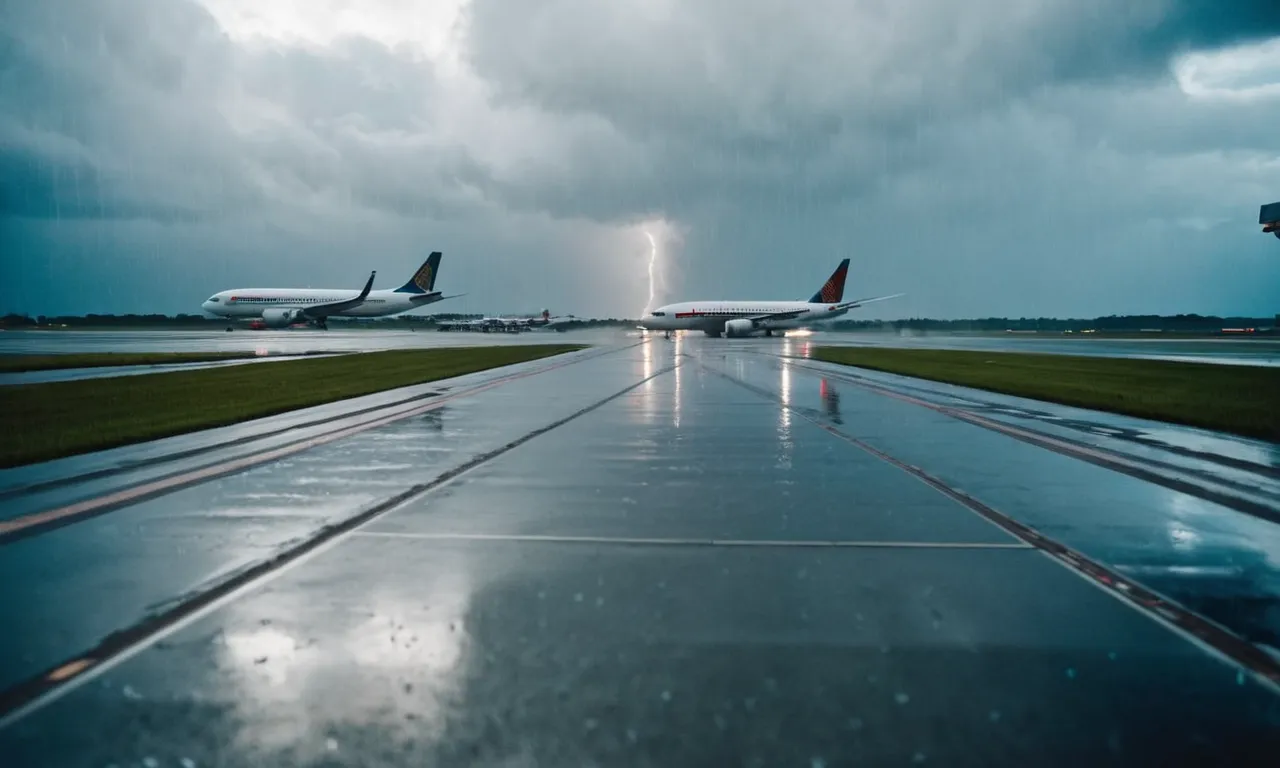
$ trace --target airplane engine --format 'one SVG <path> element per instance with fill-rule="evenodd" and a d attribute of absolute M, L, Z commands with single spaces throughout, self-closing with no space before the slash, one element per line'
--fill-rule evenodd
<path fill-rule="evenodd" d="M 270 328 L 284 328 L 301 320 L 301 311 L 297 309 L 265 309 L 262 314 L 262 319 L 265 325 Z"/>
<path fill-rule="evenodd" d="M 755 329 L 754 325 L 750 320 L 744 319 L 736 319 L 725 322 L 724 332 L 727 337 L 743 337 L 750 336 Z"/>

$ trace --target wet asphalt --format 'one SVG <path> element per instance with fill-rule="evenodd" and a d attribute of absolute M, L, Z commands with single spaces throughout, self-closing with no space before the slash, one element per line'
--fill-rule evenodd
<path fill-rule="evenodd" d="M 58 354 L 96 352 L 249 351 L 262 355 L 291 355 L 324 352 L 347 352 L 429 347 L 535 343 L 562 340 L 598 344 L 623 343 L 638 336 L 636 329 L 604 328 L 559 333 L 545 328 L 521 334 L 490 334 L 425 330 L 348 329 L 336 327 L 328 331 L 300 330 L 174 330 L 14 331 L 0 332 L 0 354 Z M 1101 338 L 1019 335 L 922 334 L 905 331 L 901 333 L 859 332 L 819 332 L 814 339 L 824 344 L 916 348 L 962 349 L 1179 360 L 1205 363 L 1280 366 L 1280 338 Z"/>
<path fill-rule="evenodd" d="M 1266 444 L 829 366 L 805 360 L 803 340 L 625 339 L 585 352 L 166 441 L 0 473 L 6 521 L 246 458 L 250 464 L 0 544 L 0 624 L 1 753 L 4 766 L 125 765 L 1270 765 L 1280 741 L 1280 693 L 1263 675 L 1173 628 L 1169 617 L 1141 609 L 982 514 L 991 509 L 1177 602 L 1258 648 L 1280 647 L 1280 526 L 1258 514 L 1273 506 L 1279 450 Z M 341 428 L 352 433 L 255 464 L 252 456 Z M 955 408 L 998 422 L 995 427 L 928 406 Z M 1138 476 L 1106 461 L 1138 463 L 1159 476 Z M 1067 447 L 1033 444 L 1023 432 L 1058 439 Z M 1069 451 L 1100 450 L 1105 461 L 1087 461 Z"/>

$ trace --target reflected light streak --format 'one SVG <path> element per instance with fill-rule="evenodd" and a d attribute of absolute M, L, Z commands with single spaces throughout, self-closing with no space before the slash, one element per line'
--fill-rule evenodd
<path fill-rule="evenodd" d="M 648 379 L 653 375 L 653 354 L 652 347 L 655 342 L 651 334 L 641 345 L 642 353 L 642 368 L 643 378 L 646 380 L 642 386 L 642 390 L 647 393 L 652 392 L 653 386 L 653 381 Z"/>
<path fill-rule="evenodd" d="M 680 356 L 682 355 L 682 333 L 678 332 L 674 336 L 674 358 L 673 362 L 677 364 L 673 372 L 675 385 L 674 384 L 673 407 L 673 427 L 680 428 L 681 414 L 682 386 L 681 375 L 682 366 L 678 365 Z"/>
<path fill-rule="evenodd" d="M 654 345 L 658 343 L 652 334 L 648 334 L 646 338 L 641 345 L 643 383 L 628 399 L 634 409 L 633 414 L 635 420 L 638 424 L 652 425 L 657 414 L 657 407 L 655 391 L 656 385 L 654 380 L 649 378 L 653 375 L 656 366 L 654 358 L 655 354 Z"/>
<path fill-rule="evenodd" d="M 471 641 L 467 620 L 475 587 L 463 562 L 456 562 L 428 581 L 399 588 L 388 584 L 369 595 L 352 595 L 339 588 L 334 596 L 339 615 L 360 617 L 349 625 L 341 618 L 316 639 L 288 630 L 294 616 L 308 616 L 309 608 L 299 594 L 273 596 L 246 616 L 232 615 L 228 631 L 221 638 L 216 687 L 236 703 L 238 727 L 235 743 L 256 749 L 323 748 L 329 728 L 389 722 L 413 731 L 402 735 L 422 742 L 443 734 L 449 703 L 463 686 Z M 385 691 L 389 685 L 399 689 L 406 678 L 413 681 L 413 693 L 394 706 L 415 714 L 412 723 L 396 712 L 388 719 Z"/>
<path fill-rule="evenodd" d="M 779 389 L 781 402 L 779 412 L 778 434 L 779 440 L 779 447 L 778 466 L 789 469 L 791 465 L 791 454 L 793 446 L 791 430 L 792 426 L 792 417 L 790 409 L 792 394 L 792 375 L 790 363 L 783 360 L 780 369 L 780 385 Z"/>

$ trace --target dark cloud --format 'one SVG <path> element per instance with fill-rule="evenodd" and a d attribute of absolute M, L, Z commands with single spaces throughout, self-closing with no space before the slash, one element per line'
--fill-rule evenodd
<path fill-rule="evenodd" d="M 1169 57 L 1180 50 L 1247 40 L 1280 31 L 1280 22 L 1259 3 L 1169 3 L 1144 0 L 1119 6 L 1100 0 L 990 0 L 961 4 L 931 2 L 809 3 L 803 11 L 749 0 L 729 6 L 708 0 L 669 4 L 623 3 L 604 6 L 579 0 L 532 4 L 475 0 L 468 12 L 469 61 L 492 83 L 501 102 L 535 105 L 539 109 L 598 118 L 602 126 L 574 169 L 556 168 L 525 179 L 533 188 L 514 188 L 512 200 L 523 205 L 535 197 L 552 209 L 573 215 L 626 218 L 633 210 L 685 211 L 703 202 L 743 199 L 749 205 L 784 196 L 831 201 L 873 192 L 882 179 L 935 161 L 935 151 L 955 151 L 947 136 L 932 130 L 1027 99 L 1053 100 L 1086 80 L 1091 99 L 1110 88 L 1127 88 L 1135 76 L 1170 83 Z M 624 156 L 624 144 L 641 156 L 624 163 L 603 161 L 601 155 Z M 1096 107 L 1077 102 L 1076 120 Z M 1261 137 L 1266 122 L 1257 122 L 1251 131 Z M 1153 126 L 1167 133 L 1174 121 Z"/>
<path fill-rule="evenodd" d="M 981 0 L 960 4 L 935 0 L 824 0 L 788 7 L 772 3 L 472 0 L 457 38 L 462 63 L 424 53 L 399 5 L 369 0 L 349 12 L 386 16 L 359 29 L 404 30 L 403 38 L 376 40 L 351 33 L 309 41 L 247 37 L 193 0 L 0 3 L 0 231 L 5 253 L 0 305 L 39 311 L 189 311 L 219 286 L 306 280 L 344 285 L 370 264 L 386 275 L 413 269 L 428 249 L 444 249 L 449 290 L 469 291 L 456 308 L 499 311 L 546 304 L 581 314 L 633 314 L 646 300 L 647 226 L 664 244 L 659 299 L 689 294 L 808 294 L 841 256 L 854 258 L 856 294 L 907 290 L 911 296 L 885 314 L 1095 314 L 1131 311 L 1267 312 L 1273 300 L 1258 286 L 1280 284 L 1280 263 L 1251 220 L 1280 177 L 1280 98 L 1192 98 L 1180 88 L 1170 64 L 1178 55 L 1280 35 L 1272 3 L 1186 0 Z"/>
<path fill-rule="evenodd" d="M 1130 45 L 1157 66 L 1162 66 L 1172 54 L 1197 49 L 1211 49 L 1239 43 L 1266 39 L 1280 34 L 1280 19 L 1272 0 L 1167 0 L 1156 5 L 1157 12 L 1131 36 Z"/>

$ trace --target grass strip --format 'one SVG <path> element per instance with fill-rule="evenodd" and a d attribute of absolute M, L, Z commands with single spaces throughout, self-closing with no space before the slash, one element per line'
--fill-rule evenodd
<path fill-rule="evenodd" d="M 551 344 L 400 350 L 277 362 L 267 365 L 235 366 L 128 376 L 0 387 L 0 420 L 8 434 L 0 444 L 0 467 L 12 467 L 220 426 L 391 389 L 444 379 L 582 349 L 584 345 Z"/>
<path fill-rule="evenodd" d="M 0 355 L 0 373 L 9 373 L 103 367 L 215 362 L 254 358 L 257 354 L 247 351 L 234 352 L 215 352 L 195 353 L 173 352 L 123 353 L 92 353 L 25 355 Z"/>
<path fill-rule="evenodd" d="M 818 347 L 812 351 L 813 359 L 970 387 L 1017 396 L 1208 429 L 1280 442 L 1280 367 L 1205 364 L 1162 360 L 975 351 Z"/>

